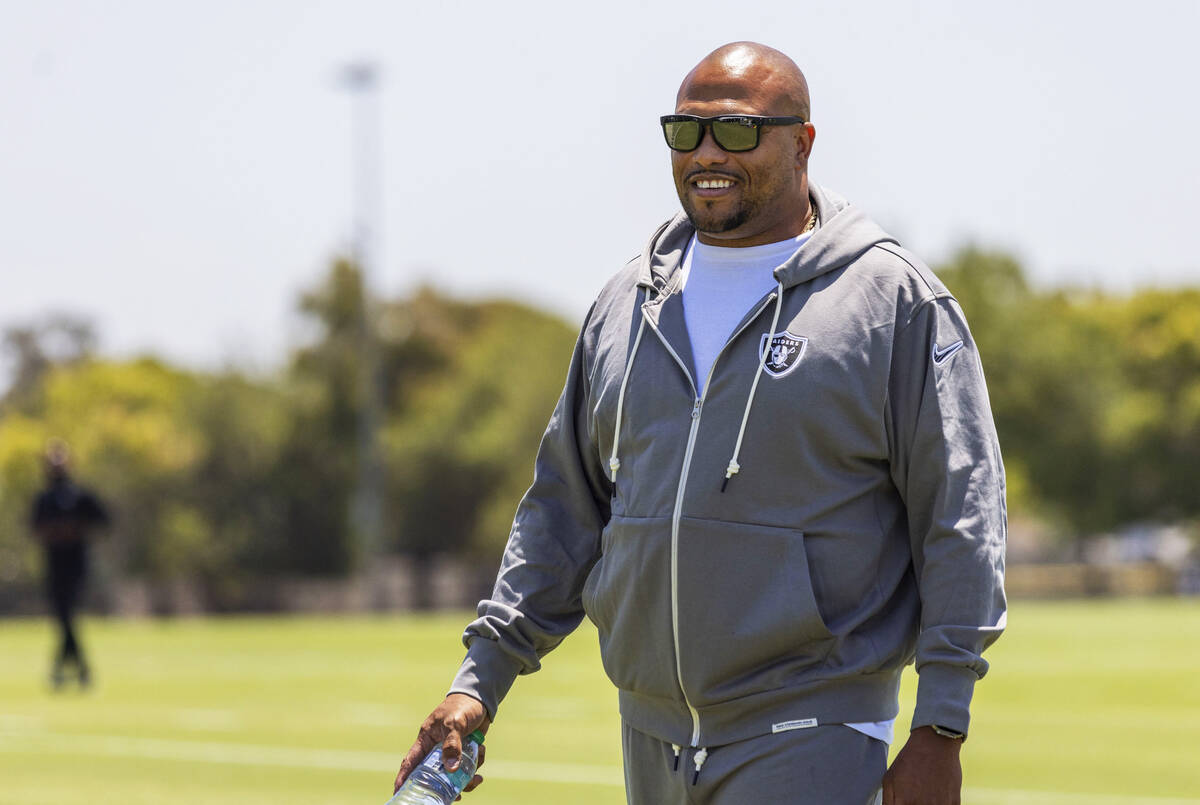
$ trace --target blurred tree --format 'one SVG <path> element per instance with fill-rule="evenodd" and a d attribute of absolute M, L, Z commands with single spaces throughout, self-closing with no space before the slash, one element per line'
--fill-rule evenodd
<path fill-rule="evenodd" d="M 276 485 L 287 490 L 283 513 L 283 528 L 259 544 L 256 564 L 265 564 L 276 569 L 318 575 L 341 575 L 352 569 L 356 561 L 354 540 L 349 528 L 349 508 L 356 478 L 359 446 L 358 429 L 362 400 L 360 350 L 364 295 L 361 273 L 350 260 L 337 260 L 322 283 L 301 296 L 299 310 L 314 330 L 314 338 L 294 354 L 288 376 L 293 405 L 275 476 Z"/>
<path fill-rule="evenodd" d="M 258 537 L 281 533 L 278 514 L 285 491 L 272 485 L 282 435 L 290 415 L 281 391 L 234 375 L 200 376 L 175 370 L 149 358 L 128 362 L 91 361 L 52 369 L 41 380 L 36 410 L 0 416 L 0 552 L 19 569 L 8 573 L 12 580 L 30 578 L 35 559 L 24 539 L 29 500 L 40 483 L 40 455 L 49 437 L 62 437 L 72 445 L 79 472 L 112 504 L 115 520 L 106 554 L 117 564 L 117 572 L 163 583 L 184 578 L 202 584 L 212 601 L 232 600 L 254 572 Z"/>
<path fill-rule="evenodd" d="M 25 535 L 28 500 L 40 480 L 40 455 L 49 437 L 63 438 L 71 445 L 79 472 L 113 507 L 112 550 L 125 570 L 152 577 L 167 578 L 196 563 L 208 548 L 208 541 L 194 537 L 194 522 L 202 517 L 181 493 L 205 438 L 189 416 L 188 399 L 198 384 L 195 378 L 150 359 L 124 363 L 89 361 L 49 369 L 38 386 L 35 408 L 0 418 L 0 442 L 4 447 L 0 465 L 4 474 L 2 515 L 5 534 Z"/>
<path fill-rule="evenodd" d="M 1145 291 L 1129 296 L 1065 290 L 1034 292 L 1011 256 L 968 247 L 936 270 L 964 307 L 981 351 L 1010 482 L 1010 508 L 1052 518 L 1064 535 L 1077 539 L 1139 520 L 1169 520 L 1200 515 L 1200 501 L 1192 481 L 1200 461 L 1200 290 Z"/>
<path fill-rule="evenodd" d="M 95 334 L 86 322 L 62 316 L 5 330 L 3 344 L 13 379 L 0 405 L 0 582 L 32 585 L 38 556 L 26 534 L 29 502 L 40 482 L 40 454 L 51 436 L 71 442 L 82 477 L 112 503 L 115 519 L 108 551 L 121 572 L 164 584 L 181 578 L 197 583 L 214 608 L 252 607 L 260 579 L 277 574 L 343 576 L 369 557 L 358 557 L 347 517 L 358 469 L 358 420 L 362 394 L 359 329 L 364 302 L 361 278 L 352 263 L 337 260 L 317 285 L 300 297 L 299 310 L 312 335 L 276 379 L 181 371 L 155 360 L 112 361 L 94 358 Z M 1008 473 L 1010 511 L 1050 520 L 1067 539 L 1076 539 L 1134 522 L 1200 519 L 1195 479 L 1200 462 L 1200 289 L 1148 290 L 1128 295 L 1034 288 L 1012 256 L 969 246 L 937 269 L 968 315 L 984 364 Z M 380 302 L 375 345 L 385 397 L 382 438 L 387 477 L 387 551 L 407 554 L 426 568 L 437 554 L 471 553 L 497 560 L 517 502 L 529 482 L 538 442 L 562 384 L 575 333 L 558 318 L 512 302 L 466 302 L 423 288 L 409 298 Z M 418 600 L 433 600 L 427 587 Z"/>
<path fill-rule="evenodd" d="M 205 437 L 204 450 L 193 466 L 187 489 L 180 491 L 182 499 L 191 501 L 204 518 L 193 522 L 192 534 L 199 537 L 204 531 L 211 542 L 203 562 L 192 565 L 211 605 L 219 609 L 238 608 L 252 602 L 255 580 L 293 567 L 286 520 L 290 499 L 301 491 L 284 483 L 284 443 L 291 431 L 293 420 L 292 400 L 278 384 L 256 381 L 230 372 L 205 379 L 193 398 L 192 416 Z"/>
<path fill-rule="evenodd" d="M 85 318 L 67 313 L 55 313 L 36 323 L 11 326 L 5 329 L 3 336 L 3 351 L 10 381 L 4 396 L 4 403 L 8 405 L 31 405 L 42 378 L 53 365 L 70 365 L 89 358 L 94 352 L 97 342 L 94 326 Z"/>
<path fill-rule="evenodd" d="M 1200 471 L 1200 289 L 1174 291 L 1146 290 L 1121 299 L 1099 298 L 1088 314 L 1112 331 L 1122 382 L 1110 400 L 1098 436 L 1107 456 L 1104 493 L 1111 499 L 1112 519 L 1119 523 L 1141 520 L 1169 521 L 1200 516 L 1200 499 L 1196 479 Z"/>
<path fill-rule="evenodd" d="M 1100 480 L 1095 471 L 1104 462 L 1097 436 L 1106 403 L 1117 383 L 1116 358 L 1109 346 L 1110 334 L 1079 313 L 1073 297 L 1060 291 L 1042 295 L 1030 288 L 1017 262 L 1009 255 L 969 247 L 959 251 L 949 263 L 938 267 L 936 271 L 962 304 L 975 336 L 988 380 L 992 405 L 1009 480 L 1010 511 L 1031 511 L 1054 520 L 1069 535 L 1085 534 L 1111 521 L 1098 498 Z"/>
<path fill-rule="evenodd" d="M 528 484 L 540 436 L 560 390 L 575 334 L 559 319 L 516 303 L 494 302 L 471 304 L 451 300 L 426 289 L 410 300 L 390 307 L 390 316 L 408 323 L 403 340 L 389 342 L 384 352 L 412 373 L 385 434 L 390 485 L 388 522 L 394 524 L 393 548 L 409 555 L 423 568 L 438 553 L 482 552 L 490 561 L 498 560 L 517 502 Z M 418 590 L 418 602 L 429 603 L 429 590 Z"/>

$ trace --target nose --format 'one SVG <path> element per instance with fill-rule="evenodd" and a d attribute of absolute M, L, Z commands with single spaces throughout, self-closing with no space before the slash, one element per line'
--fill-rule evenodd
<path fill-rule="evenodd" d="M 718 145 L 710 127 L 706 126 L 700 144 L 693 153 L 694 160 L 705 166 L 725 163 L 728 153 Z"/>

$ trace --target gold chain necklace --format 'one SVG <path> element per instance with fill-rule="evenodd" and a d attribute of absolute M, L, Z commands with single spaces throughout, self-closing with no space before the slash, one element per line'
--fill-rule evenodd
<path fill-rule="evenodd" d="M 814 229 L 817 222 L 815 206 L 810 201 L 810 208 L 808 217 L 805 225 L 800 234 L 804 234 Z"/>

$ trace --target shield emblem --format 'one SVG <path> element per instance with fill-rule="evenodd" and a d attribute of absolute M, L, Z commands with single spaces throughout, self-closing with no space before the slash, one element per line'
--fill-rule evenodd
<path fill-rule="evenodd" d="M 760 355 L 766 352 L 763 367 L 768 374 L 776 378 L 780 378 L 791 372 L 799 364 L 807 345 L 808 338 L 795 335 L 787 331 L 770 335 L 763 333 L 760 342 Z"/>

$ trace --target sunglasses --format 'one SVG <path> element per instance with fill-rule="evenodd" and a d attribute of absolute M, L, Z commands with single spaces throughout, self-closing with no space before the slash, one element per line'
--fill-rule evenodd
<path fill-rule="evenodd" d="M 758 146 L 760 128 L 765 125 L 790 125 L 807 123 L 803 117 L 793 116 L 724 115 L 712 117 L 701 117 L 690 115 L 675 114 L 662 116 L 660 120 L 667 144 L 674 151 L 689 152 L 698 148 L 703 139 L 705 129 L 709 128 L 716 143 L 724 150 L 730 152 L 744 152 L 752 150 Z"/>

